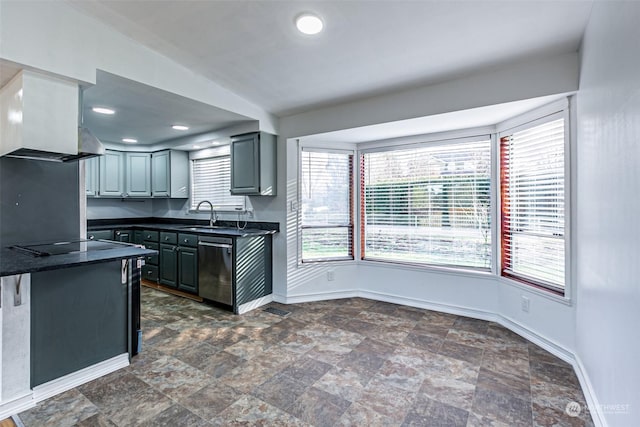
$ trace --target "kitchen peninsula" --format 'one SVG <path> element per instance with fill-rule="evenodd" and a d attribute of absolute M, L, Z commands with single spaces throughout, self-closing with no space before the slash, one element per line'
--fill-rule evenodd
<path fill-rule="evenodd" d="M 0 250 L 1 301 L 0 316 L 2 343 L 0 350 L 2 371 L 0 378 L 0 418 L 19 409 L 33 406 L 36 402 L 87 381 L 128 365 L 131 356 L 138 348 L 131 348 L 137 337 L 134 324 L 137 312 L 139 289 L 135 287 L 140 260 L 149 255 L 154 255 L 155 251 L 131 245 L 108 242 L 76 241 L 45 245 L 11 245 Z"/>

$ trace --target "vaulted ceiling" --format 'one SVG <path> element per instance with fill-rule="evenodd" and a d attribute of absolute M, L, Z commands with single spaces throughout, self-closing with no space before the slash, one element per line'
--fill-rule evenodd
<path fill-rule="evenodd" d="M 577 51 L 591 10 L 592 1 L 521 1 L 517 0 L 433 1 L 259 1 L 239 0 L 229 1 L 151 0 L 139 1 L 69 0 L 74 7 L 200 74 L 224 86 L 269 112 L 283 116 L 343 102 L 452 79 L 516 60 Z M 295 29 L 294 20 L 300 13 L 310 11 L 318 14 L 324 20 L 325 30 L 317 36 L 304 36 Z"/>

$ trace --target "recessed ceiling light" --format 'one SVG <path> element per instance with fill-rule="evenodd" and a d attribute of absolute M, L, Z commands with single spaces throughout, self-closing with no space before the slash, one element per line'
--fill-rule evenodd
<path fill-rule="evenodd" d="M 108 115 L 112 115 L 115 114 L 115 110 L 111 109 L 112 108 L 100 107 L 93 107 L 92 110 L 93 111 L 97 113 Z"/>
<path fill-rule="evenodd" d="M 189 129 L 189 127 L 188 126 L 180 125 L 173 125 L 172 128 L 176 130 L 179 130 L 184 131 Z"/>
<path fill-rule="evenodd" d="M 313 14 L 309 13 L 303 13 L 297 17 L 295 21 L 297 29 L 304 34 L 310 35 L 314 35 L 320 33 L 323 28 L 323 21 L 317 16 Z"/>
<path fill-rule="evenodd" d="M 124 138 L 123 137 L 122 142 L 129 143 L 137 143 L 138 141 L 137 139 L 131 138 Z"/>
<path fill-rule="evenodd" d="M 195 149 L 197 149 L 202 148 L 198 145 L 193 145 L 194 150 Z"/>

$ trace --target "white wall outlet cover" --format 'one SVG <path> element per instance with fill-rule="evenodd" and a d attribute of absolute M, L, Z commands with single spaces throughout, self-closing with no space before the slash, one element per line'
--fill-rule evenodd
<path fill-rule="evenodd" d="M 334 270 L 328 270 L 327 273 L 327 280 L 329 281 L 333 281 L 335 278 L 335 274 Z"/>
<path fill-rule="evenodd" d="M 521 308 L 523 312 L 529 312 L 530 306 L 530 301 L 528 297 L 524 296 L 522 296 L 521 303 Z"/>

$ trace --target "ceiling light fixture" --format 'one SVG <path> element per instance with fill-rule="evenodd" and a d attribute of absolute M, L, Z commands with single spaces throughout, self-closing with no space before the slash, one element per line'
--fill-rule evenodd
<path fill-rule="evenodd" d="M 193 145 L 194 150 L 195 149 L 197 149 L 202 148 L 198 145 Z"/>
<path fill-rule="evenodd" d="M 137 143 L 138 141 L 137 139 L 131 138 L 124 138 L 123 137 L 122 142 L 129 143 Z"/>
<path fill-rule="evenodd" d="M 176 130 L 179 130 L 184 131 L 189 129 L 189 127 L 188 126 L 180 125 L 172 125 L 172 128 Z"/>
<path fill-rule="evenodd" d="M 309 13 L 303 13 L 296 18 L 295 23 L 298 30 L 304 34 L 309 35 L 314 35 L 320 33 L 323 29 L 323 21 L 316 15 Z"/>
<path fill-rule="evenodd" d="M 93 107 L 92 110 L 93 111 L 100 114 L 111 115 L 115 114 L 115 110 L 111 109 L 112 108 L 100 107 Z"/>
<path fill-rule="evenodd" d="M 213 141 L 212 140 L 211 145 L 220 145 L 220 142 L 218 141 Z"/>

